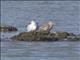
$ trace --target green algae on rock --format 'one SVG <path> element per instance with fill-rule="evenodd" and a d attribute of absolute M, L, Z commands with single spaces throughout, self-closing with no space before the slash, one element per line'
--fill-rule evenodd
<path fill-rule="evenodd" d="M 45 32 L 23 32 L 15 36 L 11 37 L 12 40 L 16 40 L 25 41 L 54 41 L 65 40 L 65 38 L 68 42 L 69 40 L 72 41 L 79 41 L 80 39 L 80 37 L 79 39 L 80 35 L 79 37 L 78 37 L 71 35 L 70 37 L 70 34 L 66 32 L 61 32 L 53 33 L 47 32 L 43 31 Z"/>
<path fill-rule="evenodd" d="M 12 26 L 0 26 L 0 32 L 8 32 L 17 31 L 17 28 Z"/>

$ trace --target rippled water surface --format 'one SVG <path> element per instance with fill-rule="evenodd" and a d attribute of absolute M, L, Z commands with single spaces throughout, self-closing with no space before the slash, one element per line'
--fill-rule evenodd
<path fill-rule="evenodd" d="M 65 41 L 61 42 L 32 42 L 16 41 L 11 41 L 9 38 L 15 35 L 20 33 L 21 32 L 26 31 L 26 29 L 25 25 L 26 25 L 33 19 L 35 19 L 39 24 L 40 25 L 47 21 L 51 20 L 56 23 L 55 24 L 55 25 L 52 31 L 56 32 L 60 31 L 64 31 L 73 33 L 78 34 L 80 33 L 80 24 L 79 26 L 80 22 L 80 13 L 79 15 L 80 9 L 79 10 L 80 6 L 80 2 L 72 1 L 45 1 L 47 2 L 43 1 L 2 1 L 1 4 L 1 21 L 2 25 L 12 25 L 18 28 L 18 31 L 17 32 L 13 32 L 1 33 L 1 60 L 79 60 L 80 58 L 80 42 L 63 42 Z"/>

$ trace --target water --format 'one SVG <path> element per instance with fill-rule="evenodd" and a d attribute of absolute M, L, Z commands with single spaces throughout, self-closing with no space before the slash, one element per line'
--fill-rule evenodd
<path fill-rule="evenodd" d="M 64 31 L 73 33 L 78 34 L 80 33 L 80 21 L 79 23 L 80 17 L 80 13 L 79 15 L 80 9 L 79 10 L 80 6 L 80 2 L 72 1 L 43 1 L 39 2 L 41 1 L 2 1 L 1 4 L 1 24 L 4 25 L 12 25 L 18 28 L 18 31 L 17 32 L 13 32 L 9 33 L 10 32 L 5 33 L 1 33 L 1 60 L 79 60 L 80 58 L 80 42 L 63 42 L 65 41 L 61 42 L 33 42 L 11 41 L 9 38 L 15 35 L 20 33 L 21 32 L 26 31 L 25 25 L 29 23 L 32 19 L 35 19 L 39 24 L 40 25 L 46 21 L 51 20 L 56 23 L 52 31 L 56 32 L 60 31 Z"/>
<path fill-rule="evenodd" d="M 1 56 L 2 60 L 79 60 L 80 58 L 80 42 L 29 42 L 15 41 L 8 41 L 6 38 L 5 40 L 7 41 L 2 41 L 1 46 Z"/>

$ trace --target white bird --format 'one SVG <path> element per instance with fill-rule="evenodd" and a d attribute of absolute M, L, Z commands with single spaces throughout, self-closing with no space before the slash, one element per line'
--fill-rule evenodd
<path fill-rule="evenodd" d="M 36 30 L 37 28 L 37 24 L 33 19 L 31 22 L 27 27 L 27 32 L 32 32 Z"/>
<path fill-rule="evenodd" d="M 53 23 L 54 22 L 50 21 L 47 23 L 42 25 L 39 29 L 41 31 L 48 31 L 48 32 L 52 29 L 53 25 Z"/>

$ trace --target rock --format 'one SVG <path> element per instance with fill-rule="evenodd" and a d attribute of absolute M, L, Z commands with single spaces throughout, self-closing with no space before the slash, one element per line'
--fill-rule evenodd
<path fill-rule="evenodd" d="M 80 42 L 80 34 L 75 36 L 77 37 L 75 39 L 79 40 Z"/>
<path fill-rule="evenodd" d="M 64 41 L 62 40 L 67 41 L 80 41 L 80 35 L 79 37 L 77 36 L 78 37 L 74 36 L 70 36 L 69 33 L 65 32 L 58 32 L 54 33 L 43 31 L 45 32 L 39 32 L 41 31 L 37 32 L 23 32 L 15 36 L 11 37 L 12 40 L 16 40 L 25 41 L 62 41 L 60 40 Z"/>
<path fill-rule="evenodd" d="M 18 35 L 12 37 L 11 39 L 15 40 L 26 41 L 54 41 L 55 40 L 56 42 L 56 37 L 55 39 L 54 34 L 51 34 L 47 32 L 23 32 Z"/>
<path fill-rule="evenodd" d="M 0 32 L 8 32 L 17 31 L 17 28 L 12 26 L 0 26 Z"/>
<path fill-rule="evenodd" d="M 55 35 L 56 38 L 60 39 L 67 38 L 67 36 L 70 34 L 66 32 L 56 32 Z"/>

